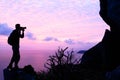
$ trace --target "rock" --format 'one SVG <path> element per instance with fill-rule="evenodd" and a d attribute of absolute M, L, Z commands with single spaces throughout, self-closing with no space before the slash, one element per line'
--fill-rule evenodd
<path fill-rule="evenodd" d="M 4 76 L 4 80 L 35 80 L 36 75 L 34 69 L 33 70 L 32 66 L 28 65 L 28 66 L 23 67 L 25 68 L 19 69 L 14 69 L 10 70 L 6 69 L 3 70 Z"/>
<path fill-rule="evenodd" d="M 117 68 L 110 72 L 107 72 L 106 75 L 107 80 L 120 80 L 120 66 L 117 67 Z"/>
<path fill-rule="evenodd" d="M 120 0 L 107 0 L 108 7 L 107 5 L 108 9 L 108 11 L 107 9 L 108 13 L 107 11 L 108 17 L 112 22 L 114 22 L 114 25 L 116 25 L 119 27 L 119 31 L 120 29 Z M 116 26 L 112 26 L 114 27 Z"/>
<path fill-rule="evenodd" d="M 114 70 L 114 69 L 120 65 L 120 60 L 119 56 L 120 57 L 118 53 L 117 53 L 119 50 L 116 45 L 120 45 L 119 44 L 118 40 L 115 40 L 118 38 L 112 38 L 114 37 L 112 33 L 110 33 L 112 32 L 106 29 L 105 34 L 102 40 L 103 41 L 101 41 L 96 45 L 92 47 L 92 48 L 85 52 L 81 60 L 81 65 L 85 67 L 94 69 L 95 71 L 95 69 L 102 70 L 106 72 Z"/>

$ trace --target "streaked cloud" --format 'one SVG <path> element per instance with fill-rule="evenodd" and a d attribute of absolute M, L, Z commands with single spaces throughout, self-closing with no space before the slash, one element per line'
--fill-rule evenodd
<path fill-rule="evenodd" d="M 70 44 L 70 45 L 75 44 L 74 40 L 70 39 L 68 39 L 64 41 L 65 43 Z"/>
<path fill-rule="evenodd" d="M 1 24 L 0 25 L 0 35 L 6 36 L 10 36 L 8 35 L 12 32 L 13 28 L 10 27 L 6 24 L 8 23 L 3 23 Z M 29 38 L 27 39 L 35 40 L 36 40 L 36 39 L 33 33 L 29 32 L 28 31 L 25 35 Z"/>
<path fill-rule="evenodd" d="M 77 40 L 71 39 L 65 39 L 64 42 L 69 45 L 80 45 L 84 47 L 88 47 L 87 48 L 95 45 L 97 43 L 95 42 L 86 42 Z"/>
<path fill-rule="evenodd" d="M 56 38 L 52 37 L 46 37 L 46 38 L 42 40 L 44 41 L 60 41 Z"/>

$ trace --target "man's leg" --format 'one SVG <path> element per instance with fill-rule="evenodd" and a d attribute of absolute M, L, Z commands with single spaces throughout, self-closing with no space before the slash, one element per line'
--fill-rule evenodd
<path fill-rule="evenodd" d="M 13 64 L 15 60 L 15 50 L 12 46 L 13 54 L 11 60 L 7 68 L 10 69 L 14 68 L 13 67 Z"/>
<path fill-rule="evenodd" d="M 15 52 L 15 68 L 18 68 L 18 64 L 20 60 L 20 54 L 19 47 L 16 47 Z"/>

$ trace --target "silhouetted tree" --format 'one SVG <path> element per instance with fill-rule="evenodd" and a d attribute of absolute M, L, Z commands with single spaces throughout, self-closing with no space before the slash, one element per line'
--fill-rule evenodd
<path fill-rule="evenodd" d="M 55 54 L 50 56 L 49 57 L 47 60 L 47 61 L 44 65 L 46 69 L 47 67 L 47 72 L 42 71 L 38 72 L 38 79 L 41 80 L 69 80 L 67 79 L 71 80 L 75 79 L 75 75 L 73 75 L 75 71 L 77 71 L 76 65 L 79 65 L 80 64 L 80 60 L 82 59 L 78 58 L 75 58 L 74 54 L 75 56 L 75 54 L 73 50 L 67 51 L 68 47 L 67 47 L 64 49 L 63 49 L 59 47 L 56 53 L 55 51 Z"/>
<path fill-rule="evenodd" d="M 46 64 L 44 65 L 46 69 L 47 67 L 48 70 L 53 69 L 57 66 L 60 65 L 58 66 L 62 65 L 75 64 L 79 64 L 80 63 L 80 59 L 77 59 L 73 56 L 75 55 L 73 50 L 69 51 L 65 51 L 69 48 L 67 47 L 64 49 L 60 48 L 56 51 L 58 52 L 55 52 L 55 55 L 49 56 L 49 59 L 48 59 Z"/>

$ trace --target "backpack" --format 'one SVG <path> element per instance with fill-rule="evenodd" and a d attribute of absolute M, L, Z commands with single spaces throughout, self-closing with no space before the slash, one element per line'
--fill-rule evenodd
<path fill-rule="evenodd" d="M 13 36 L 14 35 L 10 34 L 7 41 L 9 45 L 13 45 Z"/>

